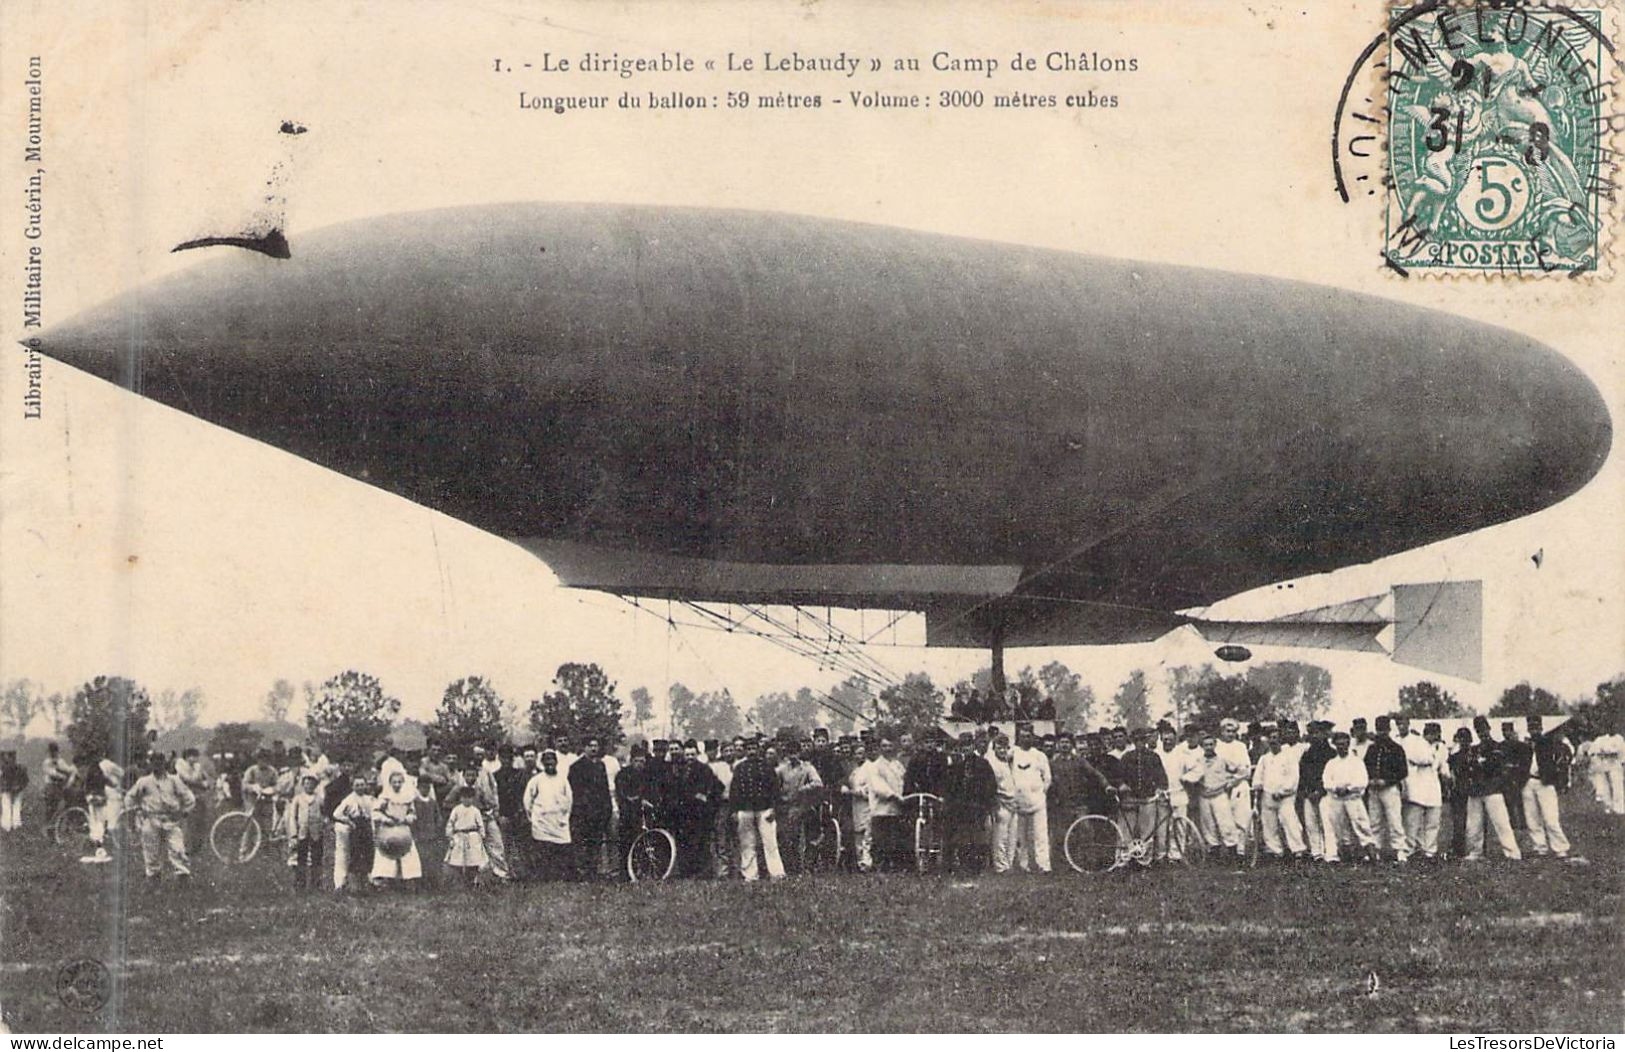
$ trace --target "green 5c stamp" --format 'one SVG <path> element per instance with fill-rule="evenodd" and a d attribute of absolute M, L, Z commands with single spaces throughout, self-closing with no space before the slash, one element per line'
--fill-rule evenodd
<path fill-rule="evenodd" d="M 1603 7 L 1550 7 L 1502 2 L 1462 8 L 1437 4 L 1394 12 L 1395 28 L 1388 34 L 1387 111 L 1389 124 L 1385 259 L 1400 272 L 1582 275 L 1603 267 L 1618 159 L 1609 146 L 1616 67 Z"/>

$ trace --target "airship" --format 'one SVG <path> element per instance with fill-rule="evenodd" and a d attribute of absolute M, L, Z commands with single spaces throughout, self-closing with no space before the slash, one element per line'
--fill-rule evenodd
<path fill-rule="evenodd" d="M 163 404 L 460 519 L 534 552 L 566 586 L 688 602 L 796 605 L 923 612 L 927 645 L 990 648 L 998 672 L 1004 647 L 1145 642 L 1189 625 L 1214 642 L 1378 650 L 1420 668 L 1478 676 L 1478 582 L 1421 582 L 1260 623 L 1205 620 L 1204 608 L 1251 588 L 1362 563 L 1534 513 L 1577 491 L 1599 470 L 1611 446 L 1611 420 L 1594 384 L 1559 353 L 1522 335 L 1437 312 L 1292 281 L 1121 260 L 826 219 L 722 209 L 537 203 L 456 208 L 367 219 L 296 236 L 277 254 L 208 247 L 198 264 L 79 314 L 40 338 L 43 353 Z"/>

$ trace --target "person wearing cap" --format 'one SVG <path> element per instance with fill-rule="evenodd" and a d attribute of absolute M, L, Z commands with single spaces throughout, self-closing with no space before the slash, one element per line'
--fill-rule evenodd
<path fill-rule="evenodd" d="M 905 795 L 925 793 L 941 797 L 948 763 L 942 748 L 942 732 L 933 732 L 925 735 L 920 745 L 909 759 L 905 767 L 904 789 Z"/>
<path fill-rule="evenodd" d="M 56 816 L 63 809 L 68 785 L 78 776 L 75 766 L 60 756 L 58 742 L 52 741 L 47 743 L 47 756 L 43 763 L 43 801 L 44 805 L 43 826 L 45 835 L 49 836 Z"/>
<path fill-rule="evenodd" d="M 1404 823 L 1403 804 L 1403 786 L 1409 772 L 1408 762 L 1404 748 L 1390 737 L 1392 722 L 1388 715 L 1380 715 L 1375 720 L 1376 735 L 1369 741 L 1363 760 L 1368 776 L 1366 804 L 1374 835 L 1380 850 L 1391 852 L 1396 862 L 1403 863 L 1408 859 L 1411 850 Z"/>
<path fill-rule="evenodd" d="M 1539 714 L 1528 717 L 1532 757 L 1530 776 L 1521 788 L 1523 806 L 1533 856 L 1542 857 L 1549 853 L 1559 859 L 1569 859 L 1570 843 L 1562 828 L 1559 810 L 1559 793 L 1568 788 L 1571 762 L 1566 744 L 1558 734 L 1543 734 L 1543 719 Z"/>
<path fill-rule="evenodd" d="M 1121 782 L 1117 785 L 1123 825 L 1135 838 L 1142 838 L 1156 830 L 1155 857 L 1160 858 L 1168 856 L 1168 823 L 1157 824 L 1159 812 L 1169 804 L 1158 796 L 1168 789 L 1167 773 L 1155 745 L 1156 733 L 1148 726 L 1133 731 L 1131 747 L 1119 760 Z"/>
<path fill-rule="evenodd" d="M 1218 752 L 1218 740 L 1213 734 L 1204 734 L 1201 739 L 1202 756 L 1198 764 L 1186 774 L 1186 792 L 1197 802 L 1198 826 L 1205 844 L 1210 850 L 1225 849 L 1239 856 L 1244 854 L 1240 831 L 1234 825 L 1233 812 L 1229 803 L 1231 790 L 1245 769 Z"/>
<path fill-rule="evenodd" d="M 778 792 L 774 813 L 780 857 L 788 874 L 801 874 L 806 868 L 805 849 L 809 808 L 823 792 L 824 784 L 816 768 L 801 758 L 799 745 L 790 741 L 786 746 L 784 759 L 775 770 Z"/>
<path fill-rule="evenodd" d="M 871 865 L 880 870 L 905 871 L 913 868 L 913 848 L 911 835 L 902 817 L 902 802 L 905 767 L 898 757 L 896 743 L 887 737 L 879 741 L 879 755 L 867 764 L 861 773 L 861 789 L 869 803 L 870 849 Z"/>
<path fill-rule="evenodd" d="M 640 741 L 630 748 L 627 763 L 616 779 L 614 789 L 617 805 L 617 851 L 615 873 L 617 880 L 631 880 L 625 865 L 635 838 L 643 828 L 645 805 L 659 810 L 659 803 L 652 795 L 652 766 L 646 745 Z"/>
<path fill-rule="evenodd" d="M 1015 832 L 1014 859 L 1018 868 L 1025 872 L 1035 868 L 1048 874 L 1053 869 L 1048 825 L 1047 792 L 1052 780 L 1050 761 L 1034 744 L 1030 727 L 1022 726 L 1017 729 L 1017 747 L 1011 751 L 1009 763 L 1015 791 Z"/>
<path fill-rule="evenodd" d="M 1052 847 L 1052 869 L 1067 865 L 1064 855 L 1064 833 L 1077 818 L 1086 813 L 1105 814 L 1107 810 L 1108 787 L 1105 777 L 1090 763 L 1076 752 L 1074 735 L 1064 733 L 1057 736 L 1056 754 L 1051 759 L 1051 780 L 1047 796 L 1048 821 Z"/>
<path fill-rule="evenodd" d="M 1503 721 L 1500 726 L 1503 763 L 1503 777 L 1502 794 L 1506 804 L 1510 821 L 1515 832 L 1527 831 L 1528 826 L 1523 805 L 1523 790 L 1530 780 L 1534 757 L 1533 745 L 1519 736 L 1516 724 L 1511 721 Z"/>
<path fill-rule="evenodd" d="M 1221 719 L 1215 751 L 1241 773 L 1230 791 L 1229 800 L 1233 823 L 1243 844 L 1243 851 L 1252 831 L 1252 788 L 1251 777 L 1253 758 L 1246 743 L 1237 735 L 1241 725 L 1234 718 Z"/>
<path fill-rule="evenodd" d="M 722 784 L 706 765 L 699 760 L 698 744 L 685 744 L 674 753 L 666 776 L 663 819 L 677 840 L 677 854 L 673 876 L 694 878 L 708 875 L 711 837 L 723 790 Z"/>
<path fill-rule="evenodd" d="M 1446 786 L 1446 800 L 1451 857 L 1461 860 L 1466 857 L 1468 850 L 1467 832 L 1468 792 L 1469 783 L 1475 781 L 1477 760 L 1472 731 L 1465 726 L 1455 730 L 1446 757 L 1447 769 L 1449 773 Z M 1441 829 L 1446 828 L 1442 820 Z"/>
<path fill-rule="evenodd" d="M 313 772 L 301 775 L 301 786 L 289 805 L 287 813 L 287 832 L 290 850 L 294 861 L 293 883 L 296 890 L 316 891 L 321 881 L 325 820 L 319 779 Z"/>
<path fill-rule="evenodd" d="M 973 736 L 966 734 L 960 737 L 944 779 L 943 794 L 944 844 L 943 857 L 945 870 L 952 873 L 981 873 L 988 866 L 992 819 L 998 805 L 997 782 L 993 767 L 975 745 Z"/>
<path fill-rule="evenodd" d="M 596 738 L 589 738 L 583 754 L 564 770 L 571 790 L 570 840 L 575 849 L 575 877 L 581 880 L 592 880 L 602 869 L 614 813 L 613 793 L 609 773 L 601 754 L 601 741 Z"/>
<path fill-rule="evenodd" d="M 1120 760 L 1127 752 L 1131 746 L 1128 730 L 1125 726 L 1119 725 L 1111 728 L 1106 735 L 1107 752 L 1114 760 Z"/>
<path fill-rule="evenodd" d="M 372 863 L 374 851 L 372 840 L 372 814 L 378 802 L 369 775 L 359 774 L 352 777 L 350 790 L 332 811 L 332 821 L 334 836 L 333 889 L 336 894 L 365 887 Z M 355 882 L 353 886 L 350 879 L 353 875 Z"/>
<path fill-rule="evenodd" d="M 139 817 L 142 854 L 146 878 L 157 880 L 165 860 L 177 879 L 190 877 L 184 830 L 185 817 L 196 805 L 195 796 L 182 780 L 171 772 L 161 754 L 154 752 L 147 757 L 147 771 L 128 793 L 126 804 Z"/>
<path fill-rule="evenodd" d="M 1402 788 L 1403 812 L 1406 839 L 1410 850 L 1429 862 L 1438 859 L 1442 795 L 1443 759 L 1432 743 L 1421 736 L 1409 732 L 1409 720 L 1400 716 L 1395 722 L 1399 733 L 1398 742 L 1406 759 L 1407 775 Z"/>
<path fill-rule="evenodd" d="M 1297 754 L 1285 751 L 1282 729 L 1278 726 L 1267 734 L 1266 751 L 1255 765 L 1254 776 L 1259 792 L 1260 822 L 1263 852 L 1270 858 L 1279 860 L 1286 854 L 1299 859 L 1308 856 L 1302 826 L 1296 810 L 1296 802 L 1300 773 L 1300 764 Z"/>
<path fill-rule="evenodd" d="M 1506 779 L 1504 757 L 1499 744 L 1492 738 L 1489 720 L 1480 716 L 1473 719 L 1473 728 L 1478 740 L 1467 746 L 1463 781 L 1466 798 L 1466 861 L 1480 861 L 1484 858 L 1485 824 L 1490 825 L 1504 858 L 1508 860 L 1521 860 L 1522 856 L 1509 818 L 1503 793 Z"/>
<path fill-rule="evenodd" d="M 1324 787 L 1324 771 L 1329 761 L 1338 754 L 1327 739 L 1331 724 L 1322 720 L 1312 720 L 1307 729 L 1309 741 L 1299 756 L 1299 781 L 1298 796 L 1306 844 L 1311 856 L 1324 859 L 1328 853 L 1335 856 L 1338 850 L 1334 831 L 1329 816 L 1329 804 Z"/>
<path fill-rule="evenodd" d="M 707 765 L 722 788 L 716 806 L 711 842 L 711 864 L 713 878 L 724 879 L 736 872 L 738 861 L 737 826 L 731 799 L 731 787 L 734 766 L 740 757 L 735 742 L 708 741 L 710 759 Z"/>
<path fill-rule="evenodd" d="M 1329 863 L 1339 862 L 1340 843 L 1351 842 L 1369 861 L 1377 861 L 1379 856 L 1364 798 L 1369 784 L 1369 776 L 1364 761 L 1352 752 L 1350 734 L 1338 731 L 1331 738 L 1335 754 L 1326 764 L 1323 773 L 1327 819 L 1323 860 Z"/>
<path fill-rule="evenodd" d="M 734 766 L 730 794 L 737 830 L 739 853 L 738 868 L 746 882 L 756 882 L 759 878 L 758 849 L 763 856 L 769 878 L 776 881 L 784 879 L 786 875 L 780 852 L 775 810 L 780 794 L 777 771 L 764 759 L 759 741 L 753 739 L 745 743 L 745 756 Z"/>
<path fill-rule="evenodd" d="M 859 871 L 868 872 L 873 868 L 873 851 L 870 802 L 865 783 L 870 766 L 880 757 L 878 746 L 866 729 L 860 736 L 863 758 L 857 761 L 849 772 L 843 792 L 850 800 L 851 827 L 854 862 Z"/>
<path fill-rule="evenodd" d="M 557 753 L 549 747 L 539 754 L 539 769 L 527 784 L 523 799 L 524 810 L 529 819 L 533 858 L 537 876 L 544 881 L 567 880 L 573 878 L 574 858 L 570 825 L 573 802 L 572 789 L 567 776 L 560 768 Z"/>
<path fill-rule="evenodd" d="M 1369 734 L 1369 725 L 1366 718 L 1360 717 L 1353 720 L 1350 725 L 1350 753 L 1358 759 L 1363 760 L 1371 741 Z"/>

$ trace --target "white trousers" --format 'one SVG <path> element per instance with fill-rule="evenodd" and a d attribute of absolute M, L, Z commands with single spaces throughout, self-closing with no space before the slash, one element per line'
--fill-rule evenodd
<path fill-rule="evenodd" d="M 147 817 L 141 822 L 140 835 L 145 873 L 149 877 L 159 876 L 164 861 L 168 862 L 173 874 L 189 876 L 190 872 L 185 843 L 185 828 L 182 822 L 167 818 Z"/>
<path fill-rule="evenodd" d="M 1404 809 L 1405 834 L 1411 850 L 1428 859 L 1437 858 L 1442 806 L 1405 802 Z"/>
<path fill-rule="evenodd" d="M 862 870 L 868 872 L 872 867 L 872 840 L 870 807 L 866 799 L 854 798 L 852 805 L 853 828 L 858 866 Z"/>
<path fill-rule="evenodd" d="M 108 792 L 101 804 L 90 803 L 87 807 L 89 832 L 92 842 L 98 845 L 103 845 L 109 830 L 116 832 L 122 811 L 122 793 Z"/>
<path fill-rule="evenodd" d="M 1486 820 L 1492 828 L 1503 855 L 1506 859 L 1517 860 L 1522 858 L 1503 797 L 1499 792 L 1481 796 L 1470 796 L 1466 803 L 1466 819 L 1467 859 L 1472 860 L 1482 859 L 1484 855 Z"/>
<path fill-rule="evenodd" d="M 1340 798 L 1328 793 L 1322 800 L 1324 808 L 1326 850 L 1323 859 L 1328 862 L 1339 861 L 1338 849 L 1340 843 L 1353 842 L 1362 850 L 1376 846 L 1376 840 L 1372 833 L 1370 820 L 1363 797 L 1357 796 Z"/>
<path fill-rule="evenodd" d="M 333 827 L 334 835 L 333 874 L 333 885 L 336 891 L 344 889 L 347 883 L 349 865 L 351 828 L 347 825 L 335 823 Z"/>
<path fill-rule="evenodd" d="M 1244 845 L 1250 836 L 1252 827 L 1252 787 L 1250 781 L 1244 781 L 1230 789 L 1230 804 L 1232 821 L 1237 832 L 1237 843 Z"/>
<path fill-rule="evenodd" d="M 1240 845 L 1240 832 L 1235 825 L 1231 799 L 1227 794 L 1213 797 L 1203 796 L 1198 799 L 1199 828 L 1209 850 L 1221 847 L 1236 851 Z"/>
<path fill-rule="evenodd" d="M 1615 764 L 1602 767 L 1595 773 L 1601 777 L 1602 789 L 1601 799 L 1609 813 L 1618 815 L 1625 814 L 1625 767 Z"/>
<path fill-rule="evenodd" d="M 505 881 L 511 879 L 511 874 L 506 856 L 505 843 L 499 820 L 494 812 L 483 815 L 483 842 L 488 857 L 486 867 L 495 877 Z"/>
<path fill-rule="evenodd" d="M 1378 789 L 1368 789 L 1366 804 L 1374 836 L 1379 847 L 1395 852 L 1398 861 L 1404 862 L 1411 852 L 1404 823 L 1403 793 L 1398 785 L 1391 785 Z"/>
<path fill-rule="evenodd" d="M 1047 811 L 1042 807 L 1034 812 L 1015 812 L 1015 863 L 1024 872 L 1034 868 L 1046 873 L 1051 872 L 1051 855 L 1048 830 Z"/>
<path fill-rule="evenodd" d="M 1533 778 L 1523 786 L 1521 795 L 1527 830 L 1531 842 L 1532 854 L 1543 855 L 1549 851 L 1559 858 L 1566 857 L 1571 846 L 1560 823 L 1558 794 L 1556 788 Z"/>
<path fill-rule="evenodd" d="M 993 816 L 993 833 L 992 856 L 994 871 L 999 873 L 1008 872 L 1011 867 L 1015 854 L 1017 831 L 1017 813 L 1012 809 L 1001 805 L 995 809 Z"/>
<path fill-rule="evenodd" d="M 771 879 L 783 879 L 785 872 L 780 853 L 777 834 L 777 823 L 772 809 L 756 811 L 741 811 L 736 814 L 736 820 L 739 848 L 739 864 L 741 873 L 745 881 L 756 881 L 759 877 L 759 866 L 757 858 L 758 844 L 765 856 L 768 875 Z"/>
<path fill-rule="evenodd" d="M 22 794 L 18 792 L 2 792 L 0 796 L 0 831 L 13 831 L 22 827 Z"/>
<path fill-rule="evenodd" d="M 1266 793 L 1260 798 L 1260 817 L 1264 851 L 1273 856 L 1283 855 L 1283 834 L 1285 851 L 1293 855 L 1302 855 L 1305 851 L 1304 830 L 1297 814 L 1294 797 L 1275 798 Z"/>

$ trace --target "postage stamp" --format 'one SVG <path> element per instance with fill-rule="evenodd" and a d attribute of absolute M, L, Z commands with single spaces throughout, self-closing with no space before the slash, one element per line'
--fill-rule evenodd
<path fill-rule="evenodd" d="M 1602 6 L 1553 7 L 1508 3 L 1459 6 L 1438 3 L 1393 10 L 1387 40 L 1386 108 L 1388 126 L 1384 261 L 1404 273 L 1582 276 L 1606 270 L 1605 252 L 1617 189 L 1618 160 L 1609 144 L 1618 119 L 1615 94 L 1618 71 L 1610 37 L 1609 12 Z"/>

